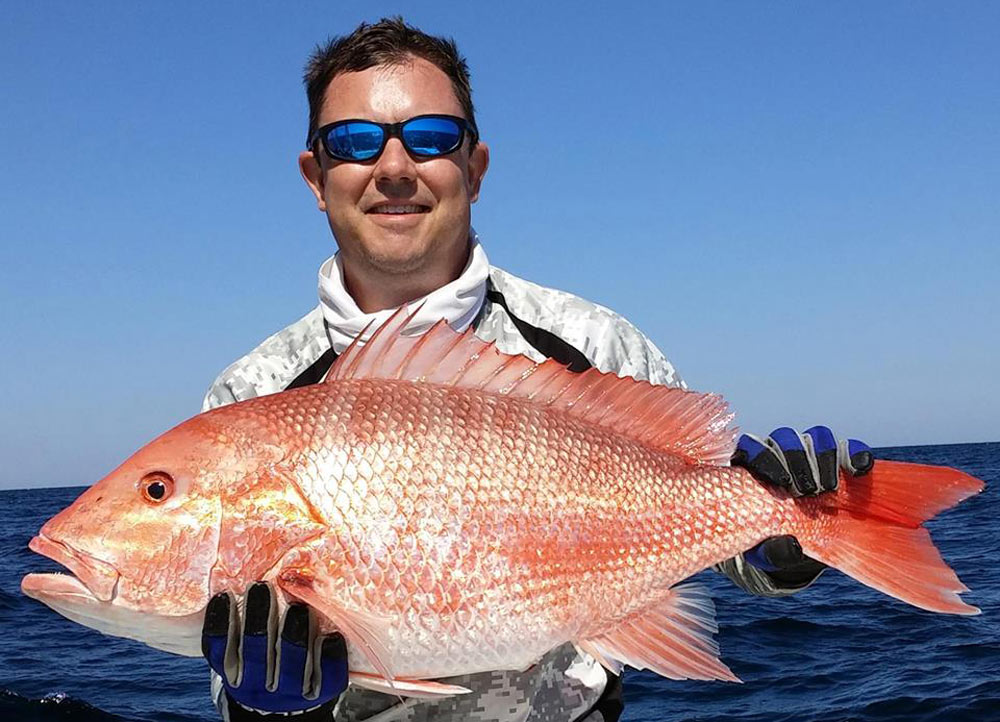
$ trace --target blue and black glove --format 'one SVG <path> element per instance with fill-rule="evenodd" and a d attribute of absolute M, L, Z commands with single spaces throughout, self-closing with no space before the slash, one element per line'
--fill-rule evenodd
<path fill-rule="evenodd" d="M 259 581 L 247 590 L 244 619 L 241 623 L 236 601 L 231 593 L 223 592 L 212 598 L 207 606 L 202 636 L 202 651 L 212 669 L 222 678 L 230 722 L 241 722 L 288 715 L 298 722 L 330 722 L 337 701 L 348 685 L 348 667 L 346 642 L 339 632 L 319 637 L 316 633 L 315 622 L 307 605 L 290 603 L 279 621 L 273 586 Z"/>
<path fill-rule="evenodd" d="M 814 426 L 801 434 L 788 427 L 777 428 L 765 439 L 745 434 L 740 437 L 730 464 L 747 469 L 757 480 L 785 489 L 796 496 L 813 495 L 837 489 L 840 468 L 855 476 L 861 476 L 870 472 L 874 465 L 874 457 L 868 444 L 852 439 L 837 441 L 831 430 L 824 426 Z M 823 564 L 804 555 L 798 541 L 793 536 L 785 535 L 769 538 L 744 554 L 745 561 L 781 582 L 794 586 L 809 582 L 824 568 Z"/>

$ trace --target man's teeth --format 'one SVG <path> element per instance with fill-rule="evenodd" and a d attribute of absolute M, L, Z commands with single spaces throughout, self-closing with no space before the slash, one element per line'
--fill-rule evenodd
<path fill-rule="evenodd" d="M 423 212 L 425 210 L 425 206 L 415 205 L 398 205 L 396 206 L 379 206 L 373 209 L 373 212 L 380 213 L 396 214 L 415 213 Z"/>

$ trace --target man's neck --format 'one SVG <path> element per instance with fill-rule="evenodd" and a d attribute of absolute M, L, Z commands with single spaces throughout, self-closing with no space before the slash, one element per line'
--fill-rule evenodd
<path fill-rule="evenodd" d="M 437 275 L 422 273 L 365 275 L 362 281 L 350 273 L 355 269 L 341 256 L 329 259 L 322 264 L 318 276 L 318 293 L 327 334 L 335 351 L 339 354 L 358 338 L 367 341 L 371 333 L 400 306 L 408 305 L 413 313 L 413 328 L 425 329 L 444 319 L 458 332 L 469 327 L 481 310 L 486 296 L 490 268 L 488 257 L 477 239 L 473 238 L 467 251 L 468 259 L 456 264 L 449 272 Z M 361 293 L 353 292 L 347 283 L 352 283 Z"/>
<path fill-rule="evenodd" d="M 344 285 L 360 310 L 366 313 L 374 313 L 382 310 L 396 308 L 416 299 L 424 297 L 455 280 L 460 276 L 468 261 L 468 250 L 450 266 L 440 264 L 436 267 L 414 272 L 396 274 L 383 272 L 376 269 L 357 269 L 343 258 Z"/>

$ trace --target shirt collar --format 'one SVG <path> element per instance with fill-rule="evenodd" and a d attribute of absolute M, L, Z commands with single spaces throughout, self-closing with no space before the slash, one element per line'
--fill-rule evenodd
<path fill-rule="evenodd" d="M 462 332 L 475 320 L 484 302 L 489 274 L 489 261 L 476 233 L 470 228 L 470 248 L 468 261 L 458 278 L 424 296 L 406 303 L 408 311 L 417 314 L 407 328 L 415 333 L 422 333 L 439 320 L 445 319 L 454 330 Z M 361 340 L 363 344 L 397 309 L 388 309 L 372 313 L 363 313 L 345 287 L 341 257 L 337 253 L 322 264 L 319 270 L 319 297 L 328 337 L 335 352 L 341 354 L 353 340 L 367 330 Z"/>

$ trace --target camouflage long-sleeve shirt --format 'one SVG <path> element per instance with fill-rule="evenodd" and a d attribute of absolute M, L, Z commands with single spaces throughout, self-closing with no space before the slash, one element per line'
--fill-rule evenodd
<path fill-rule="evenodd" d="M 474 692 L 437 701 L 405 700 L 352 686 L 343 696 L 334 715 L 337 722 L 422 722 L 426 720 L 476 722 L 614 722 L 620 713 L 620 684 L 592 659 L 568 644 L 550 652 L 525 672 L 503 671 L 467 675 L 449 680 Z M 671 386 L 686 386 L 672 365 L 652 342 L 619 314 L 568 293 L 540 286 L 490 266 L 484 302 L 473 324 L 476 335 L 510 354 L 523 354 L 538 361 L 551 356 L 580 370 L 592 365 L 603 371 Z M 271 337 L 223 371 L 210 388 L 204 401 L 204 410 L 321 380 L 334 358 L 322 311 L 319 307 Z M 778 587 L 771 578 L 737 558 L 721 564 L 719 569 L 750 593 L 772 596 L 788 594 L 798 590 Z M 218 706 L 222 709 L 218 680 L 214 686 Z"/>

